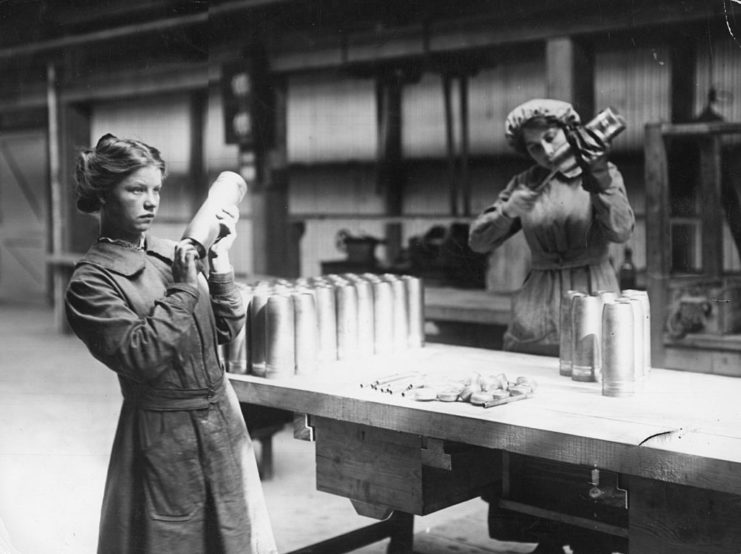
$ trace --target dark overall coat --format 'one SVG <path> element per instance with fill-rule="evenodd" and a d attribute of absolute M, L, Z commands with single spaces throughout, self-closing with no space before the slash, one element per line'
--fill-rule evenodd
<path fill-rule="evenodd" d="M 529 212 L 521 217 L 509 218 L 501 208 L 515 190 L 521 187 L 533 188 L 543 181 L 549 171 L 537 165 L 514 177 L 490 207 L 477 217 L 470 227 L 469 244 L 475 252 L 491 252 L 514 234 L 522 230 L 531 252 L 531 270 L 513 304 L 512 321 L 504 335 L 504 349 L 539 354 L 557 355 L 560 338 L 560 305 L 562 296 L 570 289 L 591 294 L 601 290 L 619 292 L 615 270 L 609 262 L 609 244 L 626 242 L 633 232 L 635 219 L 627 197 L 621 174 L 613 164 L 609 164 L 611 184 L 605 191 L 589 192 L 582 187 L 581 177 L 569 180 L 557 175 L 546 184 Z"/>
<path fill-rule="evenodd" d="M 227 342 L 244 324 L 245 307 L 231 274 L 211 274 L 208 281 L 199 273 L 199 287 L 173 282 L 171 267 L 175 243 L 148 236 L 145 249 L 101 241 L 93 246 L 76 266 L 66 294 L 67 317 L 72 328 L 98 360 L 117 373 L 124 399 L 111 455 L 103 501 L 98 551 L 102 554 L 145 552 L 150 553 L 273 553 L 276 549 L 259 479 L 253 448 L 234 392 L 218 359 L 218 344 Z"/>

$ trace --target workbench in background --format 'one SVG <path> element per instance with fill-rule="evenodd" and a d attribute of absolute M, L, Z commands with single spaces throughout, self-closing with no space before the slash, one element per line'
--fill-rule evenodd
<path fill-rule="evenodd" d="M 464 289 L 451 287 L 425 286 L 424 295 L 425 319 L 428 324 L 426 331 L 428 340 L 439 343 L 501 350 L 503 334 L 511 318 L 511 308 L 515 292 L 494 292 L 481 289 Z"/>

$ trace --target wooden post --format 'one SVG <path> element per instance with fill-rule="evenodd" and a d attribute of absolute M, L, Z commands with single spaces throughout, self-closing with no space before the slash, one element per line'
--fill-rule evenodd
<path fill-rule="evenodd" d="M 289 225 L 288 196 L 288 167 L 286 147 L 286 120 L 287 116 L 286 95 L 286 82 L 271 75 L 270 87 L 265 87 L 271 97 L 260 99 L 273 107 L 266 118 L 272 129 L 272 140 L 267 144 L 259 144 L 256 149 L 258 178 L 251 190 L 253 233 L 253 250 L 254 272 L 258 274 L 287 277 L 296 277 L 288 274 L 289 268 L 298 266 L 295 262 L 288 262 L 290 251 L 295 253 L 296 249 L 290 247 L 291 235 Z"/>
<path fill-rule="evenodd" d="M 448 168 L 449 203 L 450 215 L 454 216 L 458 216 L 458 193 L 456 169 L 456 150 L 455 146 L 451 89 L 452 79 L 450 74 L 446 73 L 442 76 L 446 139 L 447 166 Z"/>
<path fill-rule="evenodd" d="M 646 215 L 647 272 L 647 289 L 651 306 L 651 366 L 663 368 L 665 359 L 664 336 L 664 326 L 668 311 L 669 292 L 668 288 L 671 269 L 670 244 L 669 195 L 667 173 L 667 155 L 660 123 L 646 125 L 644 153 L 645 151 Z"/>
<path fill-rule="evenodd" d="M 204 162 L 204 123 L 207 106 L 207 94 L 205 90 L 192 92 L 189 99 L 190 123 L 190 165 L 189 169 L 190 181 L 189 199 L 190 203 L 190 212 L 195 213 L 202 198 L 201 191 L 206 188 L 207 175 Z"/>
<path fill-rule="evenodd" d="M 386 78 L 381 88 L 382 94 L 380 105 L 382 111 L 380 115 L 380 132 L 384 149 L 381 153 L 379 173 L 380 187 L 384 195 L 385 215 L 392 216 L 398 216 L 402 214 L 403 193 L 405 178 L 402 156 L 401 135 L 401 112 L 402 92 L 404 77 L 399 70 Z M 385 226 L 387 262 L 392 263 L 397 258 L 402 246 L 402 231 L 400 223 L 390 223 Z"/>
<path fill-rule="evenodd" d="M 695 86 L 696 46 L 694 40 L 686 39 L 674 42 L 671 46 L 671 72 L 670 85 L 671 119 L 672 123 L 684 123 L 692 121 L 695 116 Z"/>
<path fill-rule="evenodd" d="M 594 79 L 593 56 L 591 51 L 570 37 L 561 37 L 548 40 L 546 44 L 546 93 L 548 97 L 570 102 L 581 116 L 586 118 L 592 116 L 595 110 L 594 101 Z"/>
<path fill-rule="evenodd" d="M 469 169 L 469 126 L 468 79 L 468 75 L 463 74 L 459 77 L 460 107 L 460 169 L 463 215 L 467 217 L 471 216 L 471 187 Z"/>
<path fill-rule="evenodd" d="M 47 66 L 47 91 L 49 178 L 51 203 L 50 208 L 51 243 L 49 252 L 53 258 L 58 258 L 63 250 L 63 207 L 60 177 L 60 155 L 58 99 L 56 81 L 56 68 L 51 61 Z M 66 319 L 64 313 L 64 289 L 66 282 L 58 265 L 54 264 L 51 266 L 52 286 L 52 297 L 54 313 L 55 327 L 62 332 L 66 325 Z"/>
<path fill-rule="evenodd" d="M 702 231 L 702 268 L 705 275 L 712 279 L 719 279 L 723 272 L 723 224 L 721 200 L 721 182 L 722 178 L 721 157 L 721 136 L 716 135 L 709 137 L 700 138 L 700 192 Z"/>
<path fill-rule="evenodd" d="M 62 191 L 62 196 L 64 224 L 68 235 L 64 239 L 64 250 L 75 253 L 85 253 L 95 240 L 99 231 L 97 218 L 90 215 L 81 213 L 77 210 L 74 192 L 74 174 L 79 152 L 95 143 L 100 137 L 91 138 L 90 131 L 90 125 L 91 121 L 89 107 L 83 104 L 74 104 L 67 102 L 62 102 L 59 109 L 61 158 L 60 169 L 60 180 Z"/>

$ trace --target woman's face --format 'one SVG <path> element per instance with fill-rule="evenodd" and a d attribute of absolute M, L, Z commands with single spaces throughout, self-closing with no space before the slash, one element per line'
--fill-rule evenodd
<path fill-rule="evenodd" d="M 102 231 L 105 236 L 127 240 L 133 242 L 138 242 L 150 227 L 157 212 L 160 200 L 160 193 L 162 186 L 162 174 L 159 168 L 152 166 L 146 166 L 135 171 L 116 185 L 102 201 L 101 216 Z"/>
<path fill-rule="evenodd" d="M 547 169 L 553 169 L 554 167 L 551 160 L 554 153 L 558 148 L 567 142 L 564 131 L 557 125 L 546 123 L 534 123 L 523 127 L 523 138 L 526 150 L 537 164 Z"/>

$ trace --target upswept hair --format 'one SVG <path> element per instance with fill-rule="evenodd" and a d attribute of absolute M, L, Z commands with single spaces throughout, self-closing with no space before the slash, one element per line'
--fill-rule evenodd
<path fill-rule="evenodd" d="M 101 136 L 94 148 L 81 151 L 78 157 L 75 173 L 75 190 L 77 197 L 77 208 L 84 213 L 92 213 L 98 211 L 101 206 L 101 198 L 106 196 L 108 192 L 129 175 L 141 168 L 149 166 L 157 167 L 161 172 L 164 179 L 166 175 L 166 165 L 160 154 L 159 150 L 138 140 L 132 139 L 121 139 L 110 133 Z"/>

